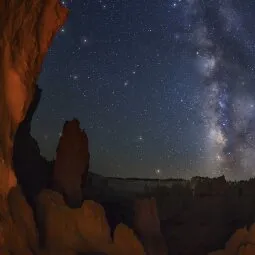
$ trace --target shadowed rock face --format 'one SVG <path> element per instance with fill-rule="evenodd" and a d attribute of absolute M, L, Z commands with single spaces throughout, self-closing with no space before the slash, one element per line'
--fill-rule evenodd
<path fill-rule="evenodd" d="M 141 199 L 135 201 L 134 212 L 134 227 L 143 242 L 146 252 L 146 254 L 151 255 L 167 255 L 168 253 L 167 246 L 164 239 L 163 235 L 161 234 L 160 225 L 160 221 L 158 215 L 156 201 L 155 199 Z"/>
<path fill-rule="evenodd" d="M 7 194 L 11 187 L 16 186 L 16 178 L 12 170 L 12 155 L 13 139 L 19 124 L 24 118 L 33 97 L 36 81 L 40 71 L 43 59 L 47 51 L 53 37 L 57 31 L 64 22 L 67 16 L 67 10 L 60 4 L 58 0 L 28 0 L 24 1 L 10 0 L 1 0 L 0 3 L 0 118 L 1 122 L 0 129 L 0 194 Z"/>
<path fill-rule="evenodd" d="M 39 193 L 40 191 L 48 186 L 50 180 L 52 169 L 52 164 L 46 160 L 43 156 L 41 156 L 39 147 L 37 142 L 31 135 L 31 126 L 32 118 L 38 106 L 41 96 L 41 90 L 36 86 L 33 100 L 29 108 L 25 118 L 22 122 L 17 130 L 14 141 L 13 150 L 13 166 L 18 182 L 22 189 L 26 198 L 27 198 L 30 205 L 34 205 L 35 198 Z"/>

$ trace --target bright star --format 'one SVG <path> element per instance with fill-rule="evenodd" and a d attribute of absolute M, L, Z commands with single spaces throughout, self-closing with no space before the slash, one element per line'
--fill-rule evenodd
<path fill-rule="evenodd" d="M 160 169 L 156 169 L 155 172 L 158 177 L 161 173 L 161 170 Z"/>
<path fill-rule="evenodd" d="M 144 137 L 140 135 L 139 137 L 138 135 L 138 141 L 142 142 L 144 139 L 142 138 Z"/>

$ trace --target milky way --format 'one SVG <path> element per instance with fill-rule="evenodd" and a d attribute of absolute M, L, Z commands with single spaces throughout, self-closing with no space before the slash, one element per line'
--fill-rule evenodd
<path fill-rule="evenodd" d="M 201 115 L 205 124 L 205 138 L 205 144 L 207 156 L 205 159 L 205 170 L 207 175 L 215 176 L 222 174 L 231 179 L 247 178 L 254 175 L 255 151 L 255 145 L 254 141 L 255 137 L 255 103 L 254 98 L 249 92 L 250 81 L 246 72 L 247 67 L 243 63 L 243 59 L 247 59 L 253 49 L 251 41 L 248 31 L 246 31 L 242 22 L 241 16 L 230 0 L 220 1 L 211 1 L 187 0 L 184 15 L 186 20 L 195 24 L 194 28 L 190 33 L 187 40 L 192 43 L 196 51 L 196 56 L 194 60 L 197 70 L 201 77 L 202 83 L 205 85 L 203 97 L 203 110 Z M 231 45 L 238 45 L 238 52 L 231 51 Z M 216 159 L 214 165 L 210 162 L 212 158 Z"/>

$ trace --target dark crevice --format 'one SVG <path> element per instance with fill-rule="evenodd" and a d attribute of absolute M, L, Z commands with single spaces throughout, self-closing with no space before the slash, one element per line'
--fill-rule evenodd
<path fill-rule="evenodd" d="M 25 118 L 17 130 L 14 141 L 13 152 L 13 167 L 19 184 L 30 206 L 35 207 L 35 199 L 41 190 L 48 187 L 51 176 L 52 168 L 53 164 L 45 159 L 41 154 L 37 141 L 31 136 L 31 124 L 33 116 L 36 110 L 40 100 L 41 96 L 41 91 L 37 86 L 34 95 L 33 100 L 28 110 L 27 114 Z"/>

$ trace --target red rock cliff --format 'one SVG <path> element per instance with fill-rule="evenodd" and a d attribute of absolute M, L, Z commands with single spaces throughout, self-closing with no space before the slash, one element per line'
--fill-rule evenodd
<path fill-rule="evenodd" d="M 59 0 L 0 0 L 0 96 L 0 189 L 0 194 L 7 194 L 11 187 L 16 186 L 16 177 L 12 170 L 12 154 L 13 138 L 19 124 L 23 119 L 30 103 L 32 99 L 36 81 L 40 71 L 43 59 L 56 32 L 63 24 L 67 17 L 68 12 L 67 9 L 60 5 Z"/>

